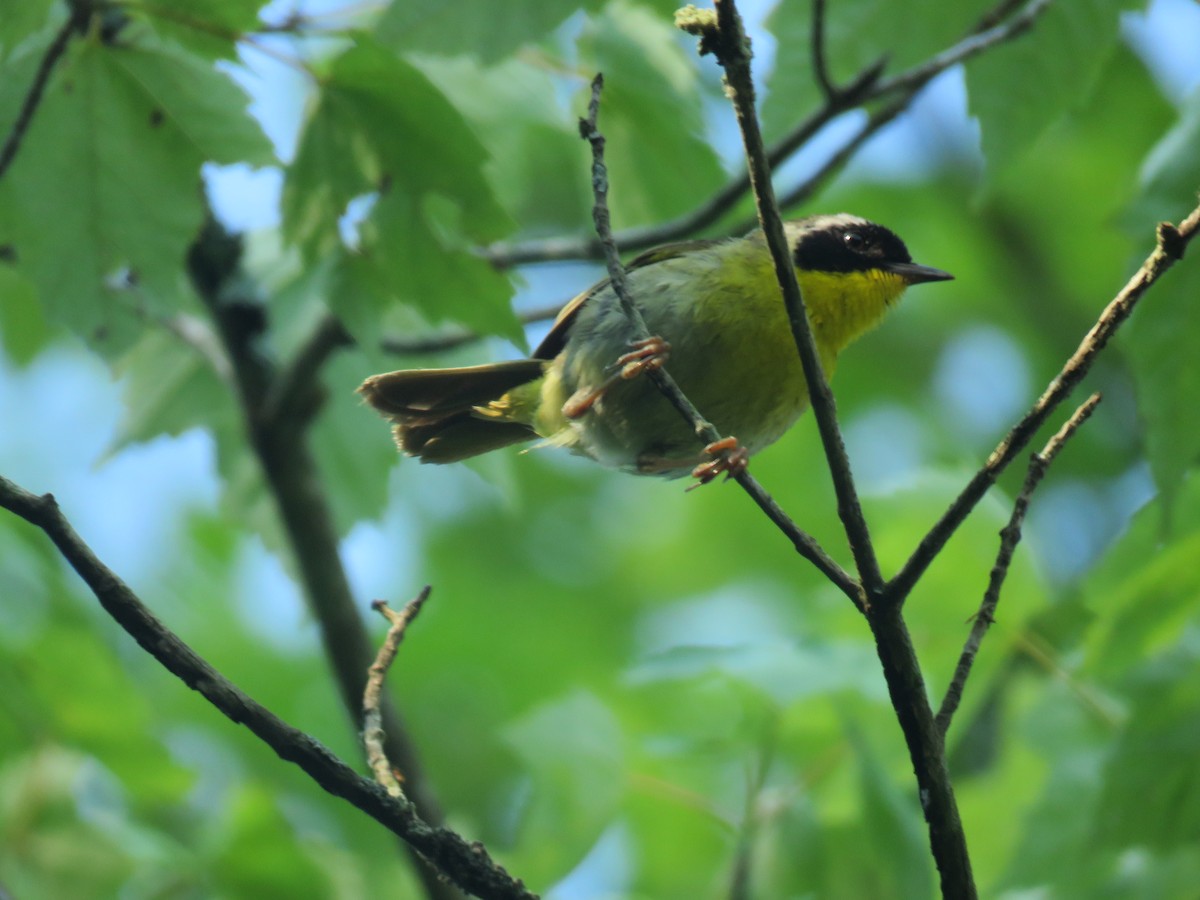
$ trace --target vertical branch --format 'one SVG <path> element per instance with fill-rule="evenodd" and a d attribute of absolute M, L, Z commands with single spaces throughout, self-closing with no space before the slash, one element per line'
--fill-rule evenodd
<path fill-rule="evenodd" d="M 732 0 L 716 0 L 716 28 L 707 32 L 712 38 L 707 45 L 725 70 L 726 86 L 742 133 L 760 224 L 769 247 L 807 384 L 812 408 L 818 427 L 838 501 L 838 510 L 852 550 L 865 595 L 861 604 L 866 607 L 883 588 L 883 580 L 851 474 L 849 461 L 837 422 L 835 401 L 822 368 L 807 312 L 800 290 L 774 194 L 770 169 L 755 107 L 755 93 L 750 70 L 750 47 L 740 16 Z"/>
<path fill-rule="evenodd" d="M 946 762 L 943 737 L 934 718 L 920 667 L 899 603 L 885 602 L 884 584 L 852 478 L 849 463 L 837 424 L 834 400 L 821 368 L 770 182 L 770 171 L 757 121 L 749 62 L 749 44 L 733 0 L 716 0 L 716 23 L 696 12 L 689 23 L 701 36 L 701 52 L 713 51 L 726 72 L 726 86 L 741 125 L 760 221 L 770 248 L 788 312 L 839 503 L 839 511 L 853 551 L 865 593 L 864 605 L 889 693 L 907 745 L 917 781 L 919 797 L 928 828 L 931 851 L 939 872 L 943 897 L 970 900 L 977 896 L 967 845 Z"/>
<path fill-rule="evenodd" d="M 362 695 L 373 654 L 363 618 L 359 613 L 342 562 L 332 512 L 308 438 L 309 429 L 324 399 L 314 367 L 282 384 L 279 371 L 260 353 L 261 339 L 267 328 L 266 311 L 255 299 L 239 293 L 240 244 L 211 221 L 189 254 L 189 268 L 196 286 L 209 308 L 233 369 L 235 386 L 248 437 L 273 500 L 300 575 L 302 591 L 319 624 L 320 637 L 343 705 L 360 731 Z M 409 796 L 425 820 L 438 825 L 442 820 L 441 810 L 423 775 L 418 756 L 399 714 L 391 704 L 382 705 L 388 756 L 406 775 Z M 459 896 L 417 855 L 413 860 L 430 899 L 451 900 Z M 320 329 L 325 338 L 314 342 L 314 359 L 321 359 L 336 344 L 334 329 Z M 298 375 L 294 366 L 285 371 Z"/>
<path fill-rule="evenodd" d="M 880 604 L 872 608 L 869 620 L 892 703 L 907 744 L 918 786 L 918 795 L 927 825 L 931 850 L 940 877 L 942 896 L 948 900 L 974 900 L 977 896 L 966 839 L 946 761 L 943 735 L 935 720 L 915 650 L 900 607 L 894 604 Z"/>

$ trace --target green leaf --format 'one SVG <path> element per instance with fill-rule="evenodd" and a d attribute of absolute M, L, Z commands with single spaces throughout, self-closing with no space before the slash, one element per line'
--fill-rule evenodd
<path fill-rule="evenodd" d="M 125 414 L 108 452 L 112 454 L 133 443 L 147 441 L 163 434 L 178 435 L 192 428 L 203 427 L 213 433 L 222 432 L 229 436 L 239 433 L 239 422 L 230 402 L 229 387 L 218 378 L 209 359 L 179 336 L 163 329 L 147 330 L 137 345 L 115 363 L 115 373 L 124 380 Z M 197 341 L 211 341 L 217 354 L 216 336 L 206 333 L 206 323 L 188 320 L 181 322 L 180 327 L 189 330 Z"/>
<path fill-rule="evenodd" d="M 451 4 L 435 0 L 415 0 L 389 5 L 376 29 L 376 37 L 382 43 L 397 50 L 446 55 L 470 55 L 485 63 L 496 62 L 523 45 L 540 40 L 580 8 L 580 3 L 570 0 L 515 0 L 499 6 L 489 0 L 464 0 Z M 598 9 L 602 4 L 599 0 L 586 0 L 583 9 Z"/>
<path fill-rule="evenodd" d="M 1146 430 L 1146 449 L 1168 522 L 1183 478 L 1200 457 L 1200 420 L 1195 414 L 1196 397 L 1200 394 L 1200 310 L 1195 300 L 1200 294 L 1200 267 L 1188 258 L 1169 272 L 1143 301 L 1127 328 L 1126 341 L 1136 383 L 1140 414 Z"/>
<path fill-rule="evenodd" d="M 0 264 L 0 341 L 6 354 L 19 365 L 27 365 L 50 340 L 53 332 L 42 313 L 35 288 L 30 281 L 9 265 Z"/>
<path fill-rule="evenodd" d="M 319 469 L 338 489 L 328 492 L 339 534 L 345 534 L 358 520 L 378 518 L 388 502 L 388 473 L 397 462 L 397 453 L 385 423 L 373 412 L 357 401 L 353 393 L 367 370 L 359 354 L 344 354 L 326 364 L 323 374 L 329 397 L 312 431 L 312 445 Z"/>
<path fill-rule="evenodd" d="M 1022 838 L 1001 883 L 1004 888 L 1030 887 L 1047 883 L 1068 885 L 1079 891 L 1086 880 L 1089 884 L 1099 880 L 1112 862 L 1111 856 L 1089 846 L 1089 832 L 1095 819 L 1102 760 L 1101 754 L 1093 750 L 1060 754 L 1054 763 L 1054 768 L 1043 794 L 1026 816 Z"/>
<path fill-rule="evenodd" d="M 4 60 L 24 40 L 47 25 L 51 11 L 56 5 L 55 0 L 24 0 L 24 2 L 9 5 L 0 21 L 0 60 Z M 1 122 L 11 121 L 6 117 L 0 117 Z"/>
<path fill-rule="evenodd" d="M 562 873 L 560 866 L 574 852 L 578 861 L 614 816 L 625 790 L 623 738 L 619 724 L 610 710 L 595 696 L 579 689 L 556 701 L 544 704 L 504 729 L 506 742 L 525 764 L 532 780 L 532 795 L 520 826 L 523 838 L 519 869 L 537 884 Z"/>
<path fill-rule="evenodd" d="M 1193 208 L 1197 187 L 1200 183 L 1200 154 L 1195 153 L 1200 141 L 1200 88 L 1196 88 L 1185 100 L 1179 114 L 1179 120 L 1161 139 L 1146 157 L 1140 175 L 1140 191 L 1124 218 L 1133 225 L 1162 220 L 1177 220 Z"/>
<path fill-rule="evenodd" d="M 1200 570 L 1195 564 L 1200 548 L 1200 479 L 1188 478 L 1172 500 L 1176 520 L 1184 527 L 1176 529 L 1169 540 L 1164 540 L 1161 510 L 1157 505 L 1148 505 L 1135 516 L 1126 533 L 1087 580 L 1083 593 L 1097 623 L 1090 631 L 1084 647 L 1086 671 L 1096 677 L 1112 680 L 1123 676 L 1140 661 L 1168 651 L 1199 622 L 1195 601 L 1200 592 Z"/>
<path fill-rule="evenodd" d="M 244 34 L 255 31 L 259 25 L 258 13 L 266 0 L 154 0 L 153 4 L 131 7 L 132 11 L 140 12 L 156 31 L 192 51 L 213 59 L 222 58 L 237 59 L 237 42 Z"/>
<path fill-rule="evenodd" d="M 1099 843 L 1107 847 L 1143 846 L 1162 851 L 1196 845 L 1200 838 L 1200 770 L 1195 763 L 1200 756 L 1200 664 L 1193 647 L 1143 665 L 1128 696 L 1131 711 L 1104 771 L 1104 786 L 1094 823 Z"/>
<path fill-rule="evenodd" d="M 471 60 L 423 58 L 416 64 L 442 89 L 480 135 L 491 156 L 485 168 L 500 200 L 525 233 L 558 234 L 590 227 L 590 157 L 587 144 L 579 137 L 576 115 L 563 107 L 561 84 L 544 66 L 519 57 L 486 69 Z"/>
<path fill-rule="evenodd" d="M 186 293 L 180 288 L 183 257 L 204 216 L 198 177 L 203 162 L 271 161 L 269 145 L 244 111 L 245 97 L 229 80 L 202 61 L 175 48 L 150 41 L 108 47 L 96 37 L 76 43 L 51 82 L 11 171 L 0 185 L 0 244 L 9 245 L 18 269 L 36 285 L 50 319 L 64 322 L 81 334 L 120 345 L 114 334 L 135 332 L 141 315 L 174 307 Z"/>
<path fill-rule="evenodd" d="M 257 167 L 277 163 L 271 145 L 258 124 L 246 111 L 248 97 L 238 85 L 217 68 L 170 43 L 145 39 L 140 44 L 112 47 L 112 62 L 122 70 L 123 79 L 128 82 L 130 93 L 151 109 L 150 125 L 157 129 L 160 125 L 174 132 L 187 149 L 189 158 L 224 164 L 243 162 Z"/>
<path fill-rule="evenodd" d="M 421 72 L 365 38 L 335 60 L 304 133 L 283 190 L 284 231 L 312 260 L 341 247 L 339 222 L 352 200 L 373 200 L 348 265 L 349 282 L 362 288 L 346 294 L 335 290 L 330 303 L 360 340 L 377 343 L 379 311 L 394 301 L 413 305 L 436 321 L 452 319 L 480 330 L 521 339 L 521 328 L 507 306 L 510 290 L 506 277 L 493 272 L 471 253 L 471 246 L 498 237 L 510 224 L 482 172 L 487 154 L 460 114 Z"/>
<path fill-rule="evenodd" d="M 603 72 L 605 80 L 599 123 L 606 140 L 606 157 L 611 185 L 610 206 L 617 228 L 652 222 L 688 211 L 723 182 L 724 175 L 712 148 L 704 138 L 705 127 L 698 71 L 695 61 L 685 54 L 671 22 L 625 0 L 617 0 L 589 24 L 578 42 L 585 70 Z M 582 114 L 590 97 L 590 88 L 576 100 Z"/>
<path fill-rule="evenodd" d="M 1037 19 L 1032 29 L 1001 48 L 980 57 L 966 68 L 970 112 L 980 120 L 983 152 L 993 172 L 999 172 L 1035 145 L 1036 138 L 1063 115 L 1083 105 L 1118 40 L 1120 12 L 1136 5 L 1129 0 L 1081 0 L 1071 3 L 1052 3 Z"/>

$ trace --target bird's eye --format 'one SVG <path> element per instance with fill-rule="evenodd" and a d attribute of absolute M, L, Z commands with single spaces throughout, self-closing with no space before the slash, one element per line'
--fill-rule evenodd
<path fill-rule="evenodd" d="M 843 242 L 848 249 L 855 252 L 862 252 L 866 246 L 866 240 L 859 232 L 851 231 L 843 234 Z"/>

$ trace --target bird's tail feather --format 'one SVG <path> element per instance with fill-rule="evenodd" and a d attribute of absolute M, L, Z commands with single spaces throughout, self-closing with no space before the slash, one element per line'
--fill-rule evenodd
<path fill-rule="evenodd" d="M 393 422 L 396 442 L 403 452 L 433 463 L 454 462 L 536 437 L 530 424 L 501 417 L 480 415 L 479 410 L 498 400 L 513 389 L 543 376 L 545 361 L 530 359 L 461 368 L 403 370 L 371 376 L 357 389 L 370 405 Z"/>

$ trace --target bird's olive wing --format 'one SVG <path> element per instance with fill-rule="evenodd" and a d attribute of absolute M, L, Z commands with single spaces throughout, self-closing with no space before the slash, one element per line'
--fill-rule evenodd
<path fill-rule="evenodd" d="M 565 305 L 556 317 L 551 329 L 533 353 L 535 359 L 552 359 L 562 351 L 567 340 L 571 326 L 579 310 L 588 299 L 594 296 L 609 285 L 610 279 L 605 278 L 578 295 Z M 653 265 L 716 244 L 720 240 L 696 240 L 663 245 L 646 251 L 636 257 L 625 266 L 627 272 Z"/>

